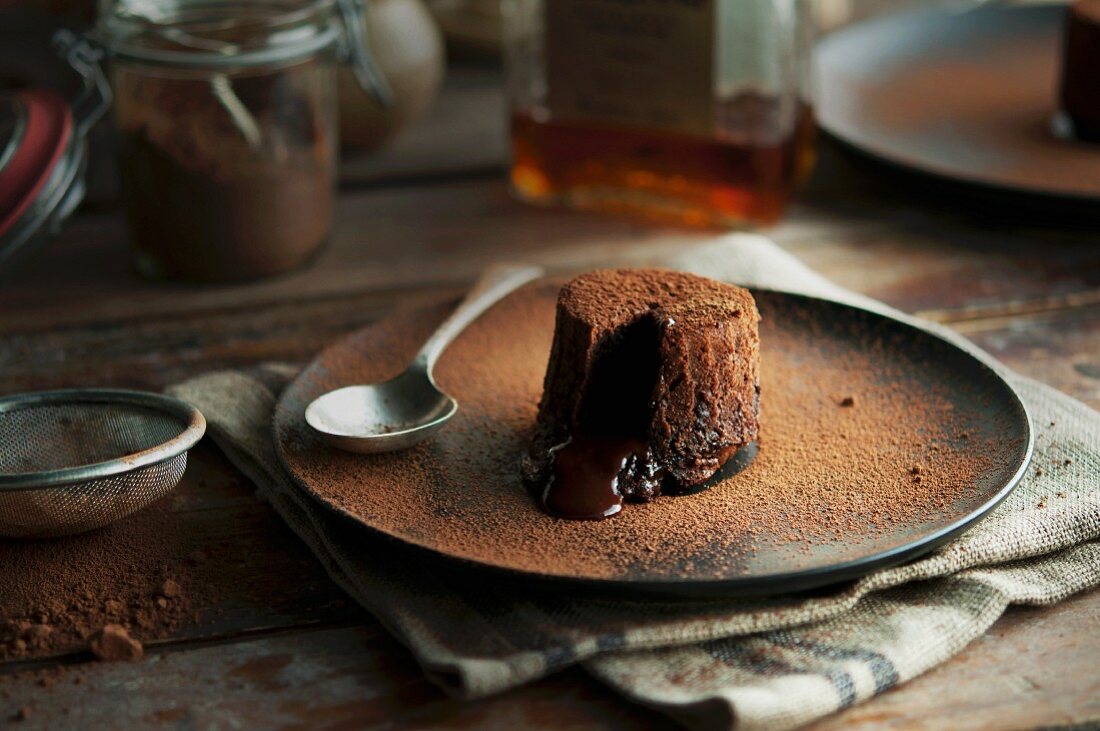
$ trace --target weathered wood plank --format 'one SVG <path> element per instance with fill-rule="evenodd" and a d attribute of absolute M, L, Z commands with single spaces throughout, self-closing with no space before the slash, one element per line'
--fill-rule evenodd
<path fill-rule="evenodd" d="M 281 278 L 247 285 L 207 287 L 145 282 L 129 269 L 123 224 L 117 214 L 106 212 L 78 217 L 67 232 L 19 277 L 0 290 L 0 333 L 184 312 L 195 315 L 216 308 L 264 305 L 315 298 L 465 283 L 489 262 L 502 258 L 532 258 L 565 266 L 661 240 L 668 243 L 670 229 L 654 228 L 630 221 L 569 212 L 532 209 L 510 199 L 500 180 L 478 180 L 405 189 L 374 190 L 343 195 L 330 245 L 310 269 Z M 697 231 L 678 234 L 703 238 Z"/>
<path fill-rule="evenodd" d="M 150 727 L 184 725 L 191 727 L 278 727 L 292 725 L 369 728 L 663 728 L 668 725 L 662 718 L 625 704 L 579 672 L 569 672 L 492 699 L 467 704 L 447 699 L 425 680 L 408 654 L 373 623 L 349 628 L 300 632 L 197 647 L 154 648 L 145 663 L 134 665 L 69 664 L 62 672 L 25 672 L 6 677 L 0 687 L 0 713 L 11 714 L 28 707 L 27 728 L 81 727 Z M 813 725 L 814 731 L 858 727 L 862 729 L 994 729 L 1064 726 L 1100 721 L 1100 677 L 1095 672 L 1093 653 L 1082 650 L 1079 639 L 1091 635 L 1100 616 L 1100 592 L 1090 592 L 1047 609 L 1013 608 L 985 635 L 950 662 L 867 703 Z"/>
<path fill-rule="evenodd" d="M 948 223 L 923 211 L 897 211 L 897 217 L 885 223 L 864 221 L 822 210 L 799 215 L 773 232 L 774 239 L 813 268 L 842 285 L 870 295 L 906 311 L 939 320 L 970 319 L 1021 311 L 1056 308 L 1100 301 L 1100 250 L 1079 234 L 985 229 L 962 223 Z"/>
<path fill-rule="evenodd" d="M 337 225 L 328 248 L 310 269 L 272 281 L 228 287 L 200 287 L 144 282 L 129 270 L 123 226 L 116 214 L 106 212 L 79 216 L 66 233 L 17 279 L 0 289 L 0 333 L 103 323 L 178 313 L 197 315 L 213 310 L 264 305 L 432 287 L 456 288 L 471 280 L 487 262 L 502 259 L 529 259 L 561 269 L 584 268 L 630 254 L 656 256 L 714 236 L 714 232 L 658 227 L 624 219 L 559 210 L 534 209 L 511 200 L 499 179 L 483 179 L 418 187 L 371 190 L 343 195 Z M 873 215 L 861 220 L 804 206 L 793 209 L 791 219 L 771 232 L 777 240 L 827 277 L 909 311 L 926 310 L 946 320 L 956 311 L 965 317 L 1038 302 L 1046 309 L 1100 296 L 1100 250 L 1086 237 L 1049 238 L 1033 232 L 984 231 L 959 224 L 945 224 L 929 214 L 900 211 L 896 220 Z"/>
<path fill-rule="evenodd" d="M 293 300 L 234 309 L 209 311 L 196 316 L 175 313 L 132 320 L 102 322 L 93 327 L 65 327 L 39 332 L 26 331 L 8 334 L 0 345 L 0 390 L 9 391 L 76 385 L 106 385 L 159 388 L 199 372 L 266 361 L 304 361 L 340 334 L 356 329 L 400 306 L 418 306 L 459 292 L 417 290 L 315 301 Z"/>
<path fill-rule="evenodd" d="M 1068 310 L 1039 312 L 1032 315 L 998 319 L 975 320 L 953 323 L 953 327 L 1016 370 L 1071 395 L 1096 409 L 1100 409 L 1100 304 Z"/>
<path fill-rule="evenodd" d="M 154 652 L 140 664 L 72 665 L 58 676 L 29 672 L 8 678 L 0 687 L 0 715 L 10 718 L 26 707 L 28 717 L 20 728 L 195 728 L 460 729 L 653 729 L 673 727 L 670 721 L 625 702 L 579 671 L 571 671 L 494 698 L 468 704 L 448 698 L 426 680 L 411 656 L 376 625 L 278 635 L 228 644 Z M 38 684 L 43 677 L 54 681 L 47 688 Z"/>
<path fill-rule="evenodd" d="M 1012 608 L 984 635 L 949 662 L 865 704 L 847 710 L 810 727 L 807 731 L 837 731 L 859 727 L 860 731 L 965 729 L 1096 728 L 1100 723 L 1100 683 L 1095 645 L 1096 629 L 1100 619 L 1100 591 L 1090 591 L 1048 608 Z"/>

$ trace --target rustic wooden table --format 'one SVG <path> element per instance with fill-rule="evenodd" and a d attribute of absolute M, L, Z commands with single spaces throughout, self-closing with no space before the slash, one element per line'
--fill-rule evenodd
<path fill-rule="evenodd" d="M 72 385 L 113 385 L 156 389 L 202 371 L 267 361 L 302 362 L 331 340 L 399 307 L 458 294 L 484 264 L 502 257 L 535 260 L 557 269 L 578 268 L 628 251 L 661 253 L 709 235 L 557 210 L 533 210 L 510 200 L 503 183 L 504 117 L 495 71 L 474 69 L 455 71 L 434 113 L 383 156 L 348 163 L 332 244 L 310 270 L 251 286 L 205 288 L 144 283 L 128 268 L 123 225 L 115 210 L 85 211 L 27 271 L 0 288 L 0 393 Z M 145 662 L 99 665 L 80 652 L 0 663 L 0 719 L 27 708 L 26 727 L 355 727 L 622 728 L 670 726 L 669 720 L 623 701 L 579 671 L 569 671 L 489 700 L 467 704 L 448 699 L 422 677 L 412 657 L 372 618 L 347 602 L 300 543 L 208 442 L 199 448 L 179 489 L 156 508 L 184 521 L 196 541 L 210 543 L 231 569 L 205 574 L 199 618 L 149 646 Z M 1100 250 L 1091 234 L 977 221 L 929 186 L 918 199 L 825 144 L 816 179 L 782 225 L 770 232 L 783 246 L 835 281 L 913 313 L 951 325 L 1018 370 L 1100 408 Z M 814 728 L 1028 728 L 1100 723 L 1099 590 L 1044 609 L 1010 609 L 988 634 L 946 665 Z M 21 574 L 16 559 L 35 545 L 0 544 L 0 585 L 41 579 Z M 43 672 L 60 665 L 79 671 L 45 683 Z M 163 561 L 181 560 L 166 546 Z"/>

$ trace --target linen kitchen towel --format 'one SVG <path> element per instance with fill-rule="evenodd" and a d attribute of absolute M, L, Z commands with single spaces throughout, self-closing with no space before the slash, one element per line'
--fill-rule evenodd
<path fill-rule="evenodd" d="M 947 660 L 980 635 L 1012 604 L 1045 605 L 1100 583 L 1100 414 L 1063 394 L 1013 372 L 949 329 L 913 318 L 826 281 L 764 237 L 734 233 L 715 242 L 688 248 L 670 260 L 612 262 L 669 266 L 752 287 L 791 291 L 849 303 L 894 317 L 947 338 L 1000 372 L 1022 396 L 1038 432 L 1032 467 L 1018 488 L 988 517 L 955 541 L 918 560 L 812 595 L 724 601 L 643 601 L 567 595 L 457 574 L 416 554 L 386 561 L 387 546 L 315 504 L 288 480 L 275 454 L 271 427 L 276 398 L 294 370 L 279 365 L 208 374 L 174 386 L 170 391 L 202 409 L 214 439 L 318 557 L 333 578 L 403 641 L 434 680 L 456 695 L 472 698 L 498 692 L 576 663 L 628 698 L 664 711 L 689 726 L 701 728 L 793 728 L 870 697 Z"/>

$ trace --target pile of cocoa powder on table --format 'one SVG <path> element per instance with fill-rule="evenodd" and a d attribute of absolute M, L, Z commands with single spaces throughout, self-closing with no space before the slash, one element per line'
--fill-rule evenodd
<path fill-rule="evenodd" d="M 26 541 L 0 540 L 0 566 L 5 567 L 0 578 L 0 659 L 27 658 L 91 650 L 103 659 L 137 659 L 141 642 L 165 638 L 186 622 L 200 619 L 192 608 L 193 568 L 206 557 L 194 538 L 185 537 L 180 521 L 162 503 L 107 528 L 64 538 Z M 134 643 L 128 653 L 124 643 L 115 642 L 125 635 Z"/>

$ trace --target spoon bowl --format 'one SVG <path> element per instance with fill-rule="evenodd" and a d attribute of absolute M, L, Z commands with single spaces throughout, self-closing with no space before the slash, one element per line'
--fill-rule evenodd
<path fill-rule="evenodd" d="M 435 433 L 457 412 L 458 402 L 438 389 L 424 371 L 410 369 L 390 380 L 375 384 L 350 386 L 330 391 L 309 404 L 305 413 L 306 422 L 315 430 L 324 434 L 332 445 L 356 453 L 375 453 L 405 449 Z"/>
<path fill-rule="evenodd" d="M 308 425 L 335 447 L 353 452 L 367 454 L 406 449 L 431 436 L 446 424 L 458 410 L 457 402 L 438 388 L 432 377 L 432 369 L 440 354 L 461 331 L 488 308 L 514 290 L 543 274 L 540 268 L 517 265 L 497 265 L 486 271 L 456 310 L 445 320 L 423 346 L 407 369 L 392 379 L 379 383 L 347 386 L 327 392 L 310 403 L 305 410 L 305 419 Z"/>

